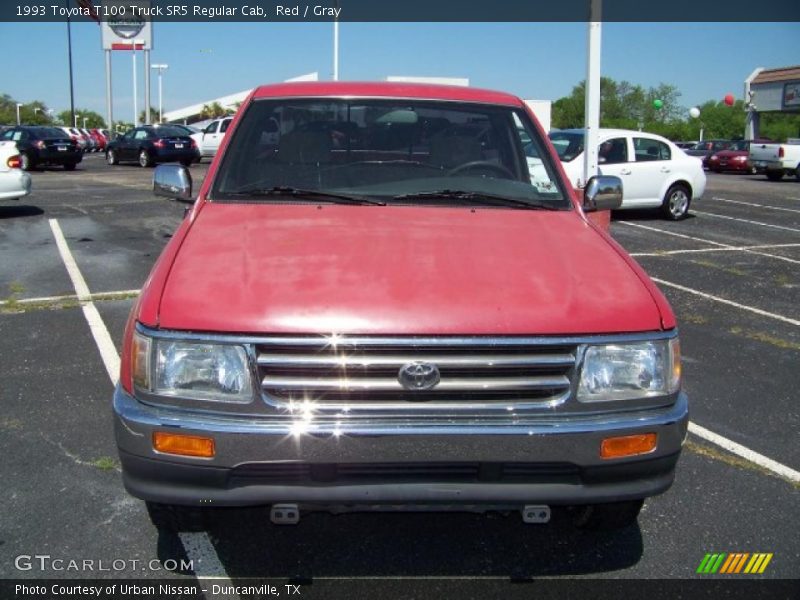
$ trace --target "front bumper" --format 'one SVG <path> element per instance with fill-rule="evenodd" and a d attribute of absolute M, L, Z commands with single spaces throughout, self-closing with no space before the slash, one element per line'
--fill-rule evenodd
<path fill-rule="evenodd" d="M 583 504 L 638 499 L 662 493 L 669 488 L 688 424 L 688 400 L 682 392 L 670 407 L 644 411 L 558 419 L 546 416 L 515 421 L 440 423 L 423 420 L 374 423 L 315 423 L 302 434 L 285 419 L 225 417 L 157 408 L 141 403 L 117 386 L 114 396 L 115 430 L 126 489 L 136 497 L 155 502 L 205 506 L 241 506 L 286 502 L 321 505 L 401 503 L 410 504 Z M 214 437 L 216 453 L 210 460 L 160 454 L 152 449 L 152 435 L 156 430 Z M 600 441 L 606 437 L 647 432 L 658 433 L 657 449 L 646 455 L 613 460 L 599 458 Z M 437 477 L 437 470 L 452 464 L 458 473 L 467 465 L 474 465 L 476 475 Z M 372 476 L 356 481 L 341 474 L 356 467 L 369 470 Z M 507 467 L 515 476 L 506 479 L 501 475 Z M 415 465 L 416 471 L 401 471 L 404 465 Z M 279 477 L 288 468 L 291 475 Z"/>
<path fill-rule="evenodd" d="M 31 190 L 31 178 L 30 174 L 20 169 L 13 169 L 0 175 L 0 199 L 17 199 L 28 195 Z"/>

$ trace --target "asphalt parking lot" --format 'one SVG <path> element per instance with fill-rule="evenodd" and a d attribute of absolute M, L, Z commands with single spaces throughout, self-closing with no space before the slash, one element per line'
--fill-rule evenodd
<path fill-rule="evenodd" d="M 207 533 L 172 535 L 155 531 L 141 502 L 128 496 L 122 487 L 111 425 L 112 380 L 92 330 L 86 302 L 80 303 L 58 242 L 60 232 L 118 353 L 126 317 L 152 265 L 182 217 L 186 205 L 151 196 L 150 171 L 134 166 L 107 167 L 100 155 L 90 155 L 72 173 L 54 169 L 33 172 L 33 194 L 19 201 L 0 203 L 0 365 L 0 454 L 0 578 L 86 577 L 196 578 L 270 577 L 320 586 L 345 579 L 369 597 L 371 590 L 400 590 L 431 577 L 453 582 L 479 581 L 490 597 L 508 596 L 513 583 L 541 577 L 693 579 L 705 553 L 766 552 L 774 557 L 758 579 L 795 579 L 800 573 L 800 462 L 798 385 L 800 381 L 800 182 L 769 182 L 762 176 L 709 173 L 707 191 L 688 219 L 673 224 L 648 213 L 617 213 L 611 225 L 612 236 L 643 265 L 668 297 L 680 321 L 686 388 L 690 396 L 692 427 L 671 491 L 646 503 L 637 526 L 615 534 L 579 533 L 558 517 L 545 526 L 523 525 L 519 515 L 423 514 L 310 514 L 294 527 L 274 527 L 262 508 L 227 512 Z M 17 570 L 16 556 L 38 554 L 64 559 L 125 560 L 126 568 L 95 573 L 52 569 Z M 170 560 L 192 560 L 193 569 L 169 570 Z M 191 168 L 196 185 L 205 174 L 208 162 Z"/>

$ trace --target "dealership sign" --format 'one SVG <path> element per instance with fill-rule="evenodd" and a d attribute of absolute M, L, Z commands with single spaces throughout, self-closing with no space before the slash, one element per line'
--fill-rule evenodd
<path fill-rule="evenodd" d="M 103 50 L 132 50 L 135 41 L 137 50 L 152 50 L 152 23 L 148 16 L 151 4 L 150 0 L 103 0 L 100 10 Z"/>

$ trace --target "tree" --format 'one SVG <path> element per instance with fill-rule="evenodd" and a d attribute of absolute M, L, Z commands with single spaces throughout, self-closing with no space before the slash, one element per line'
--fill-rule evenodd
<path fill-rule="evenodd" d="M 150 124 L 159 122 L 159 113 L 157 109 L 151 106 L 150 109 L 150 123 L 147 122 L 146 117 L 146 111 L 143 109 L 139 114 L 139 122 L 143 124 Z"/>
<path fill-rule="evenodd" d="M 209 105 L 204 105 L 202 109 L 200 114 L 201 120 L 219 118 L 226 116 L 228 113 L 226 109 L 222 105 L 217 102 L 214 102 Z"/>
<path fill-rule="evenodd" d="M 44 102 L 36 100 L 32 102 L 26 103 L 19 107 L 20 122 L 23 124 L 34 125 L 47 125 L 53 123 L 53 119 Z M 8 94 L 2 94 L 0 97 L 0 124 L 17 124 L 17 101 Z"/>
<path fill-rule="evenodd" d="M 102 116 L 96 112 L 86 109 L 76 109 L 75 113 L 77 124 L 72 121 L 71 111 L 64 110 L 57 114 L 59 120 L 65 125 L 71 127 L 84 127 L 84 117 L 86 120 L 85 128 L 106 128 L 106 123 Z"/>

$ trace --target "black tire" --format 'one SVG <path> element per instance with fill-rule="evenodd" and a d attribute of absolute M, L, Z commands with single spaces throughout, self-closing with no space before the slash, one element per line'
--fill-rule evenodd
<path fill-rule="evenodd" d="M 799 163 L 795 171 L 795 177 L 797 181 L 800 181 L 800 163 Z"/>
<path fill-rule="evenodd" d="M 184 167 L 189 168 L 193 163 L 193 161 L 191 160 L 185 160 L 181 161 L 181 163 Z"/>
<path fill-rule="evenodd" d="M 209 521 L 208 516 L 208 510 L 197 507 L 192 507 L 146 502 L 148 513 L 152 522 L 158 529 L 175 532 L 191 532 L 204 531 Z"/>
<path fill-rule="evenodd" d="M 663 214 L 667 219 L 676 221 L 684 219 L 688 214 L 691 201 L 691 193 L 686 185 L 677 183 L 671 186 L 667 191 L 663 200 L 661 209 Z"/>
<path fill-rule="evenodd" d="M 153 166 L 153 161 L 150 155 L 146 149 L 141 149 L 138 156 L 138 161 L 141 167 L 148 168 Z"/>
<path fill-rule="evenodd" d="M 108 165 L 115 165 L 119 164 L 119 161 L 115 152 L 113 149 L 109 149 L 106 153 L 106 161 Z"/>
<path fill-rule="evenodd" d="M 753 175 L 757 174 L 757 170 L 755 166 L 750 166 L 749 168 L 748 166 L 747 172 L 748 174 Z"/>
<path fill-rule="evenodd" d="M 612 503 L 581 506 L 574 509 L 573 524 L 578 529 L 593 531 L 608 531 L 622 529 L 633 525 L 636 521 L 643 504 L 644 500 L 635 500 L 631 501 L 617 502 Z"/>
<path fill-rule="evenodd" d="M 30 171 L 35 170 L 36 165 L 34 159 L 27 153 L 23 152 L 20 157 L 21 161 L 21 169 L 25 171 Z"/>
<path fill-rule="evenodd" d="M 783 178 L 784 174 L 783 170 L 767 170 L 766 175 L 767 179 L 771 181 L 779 181 Z"/>
<path fill-rule="evenodd" d="M 63 167 L 65 171 L 74 171 L 77 163 L 72 162 L 70 163 L 64 163 Z"/>

